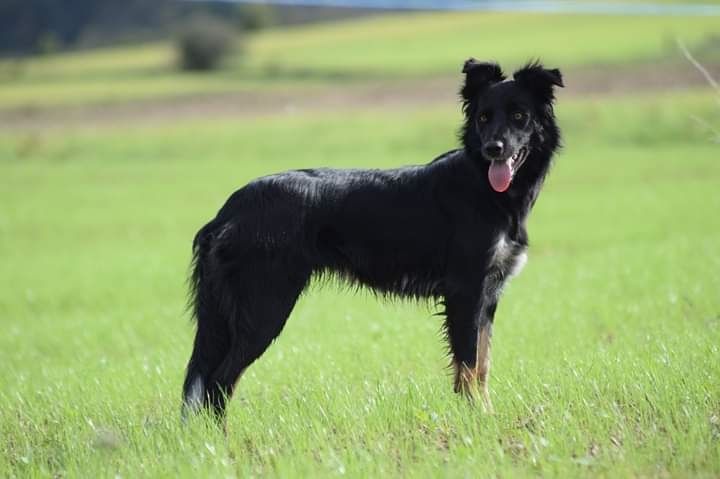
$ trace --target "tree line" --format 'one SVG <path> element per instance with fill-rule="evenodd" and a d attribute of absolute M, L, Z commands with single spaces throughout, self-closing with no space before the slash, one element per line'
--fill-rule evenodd
<path fill-rule="evenodd" d="M 121 42 L 141 41 L 165 38 L 174 34 L 181 25 L 193 16 L 202 15 L 213 17 L 241 30 L 253 30 L 276 24 L 292 24 L 333 19 L 366 14 L 370 11 L 320 7 L 286 7 L 218 2 L 186 2 L 175 0 L 125 0 L 121 2 L 114 0 L 0 0 L 0 55 L 22 55 L 51 52 L 65 49 L 98 46 Z"/>

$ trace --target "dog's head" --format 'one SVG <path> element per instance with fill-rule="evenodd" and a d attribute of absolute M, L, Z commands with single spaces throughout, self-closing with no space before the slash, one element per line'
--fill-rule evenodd
<path fill-rule="evenodd" d="M 546 69 L 538 62 L 530 63 L 514 73 L 512 79 L 507 79 L 498 64 L 479 62 L 471 58 L 464 63 L 465 81 L 461 91 L 465 116 L 462 138 L 465 149 L 472 158 L 487 162 L 489 183 L 496 192 L 506 192 L 517 173 L 534 150 L 545 150 L 551 152 L 557 147 L 558 135 L 553 113 L 554 88 L 563 86 L 561 72 L 556 69 Z"/>

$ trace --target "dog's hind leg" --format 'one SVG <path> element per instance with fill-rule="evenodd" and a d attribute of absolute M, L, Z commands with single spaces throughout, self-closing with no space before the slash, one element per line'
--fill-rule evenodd
<path fill-rule="evenodd" d="M 197 411 L 203 407 L 206 401 L 208 387 L 211 373 L 218 368 L 230 350 L 229 331 L 227 324 L 227 320 L 210 298 L 206 297 L 196 307 L 197 330 L 192 353 L 187 368 L 183 389 L 183 402 L 182 415 L 185 419 L 188 414 Z M 206 294 L 202 290 L 199 294 Z"/>
<path fill-rule="evenodd" d="M 236 278 L 230 286 L 235 295 L 234 313 L 229 323 L 229 337 L 230 345 L 223 359 L 212 373 L 206 386 L 206 404 L 218 418 L 224 417 L 226 404 L 233 392 L 236 382 L 249 365 L 261 356 L 276 337 L 280 334 L 299 296 L 309 280 L 311 269 L 302 267 L 297 263 L 279 265 L 277 261 L 270 260 L 266 263 L 248 269 L 253 275 L 243 274 L 241 278 Z"/>
<path fill-rule="evenodd" d="M 184 419 L 191 413 L 197 411 L 205 405 L 211 373 L 222 363 L 230 348 L 230 343 L 228 339 L 229 333 L 224 324 L 210 324 L 199 321 L 192 354 L 188 363 L 186 375 L 183 387 L 183 402 L 182 415 Z"/>
<path fill-rule="evenodd" d="M 183 389 L 182 416 L 184 420 L 189 414 L 202 408 L 206 401 L 207 389 L 210 374 L 217 368 L 227 354 L 230 344 L 227 316 L 223 311 L 218 288 L 218 264 L 213 257 L 213 245 L 217 237 L 218 223 L 214 220 L 200 229 L 193 241 L 193 252 L 192 273 L 190 281 L 191 305 L 197 326 L 192 352 L 187 366 Z"/>

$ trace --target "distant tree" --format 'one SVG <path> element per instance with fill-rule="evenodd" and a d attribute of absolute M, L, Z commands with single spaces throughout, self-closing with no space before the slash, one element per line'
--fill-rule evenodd
<path fill-rule="evenodd" d="M 241 30 L 250 32 L 260 30 L 272 26 L 275 20 L 273 8 L 267 5 L 257 4 L 242 4 L 236 7 L 235 16 L 238 18 L 236 23 L 240 25 Z"/>
<path fill-rule="evenodd" d="M 0 0 L 0 55 L 11 55 L 15 56 L 37 53 L 48 53 L 69 48 L 88 47 L 130 41 L 140 41 L 170 37 L 184 21 L 200 14 L 225 21 L 242 31 L 255 31 L 271 25 L 281 25 L 333 20 L 371 13 L 371 10 L 298 6 L 276 7 L 265 5 L 237 5 L 230 2 L 191 2 L 172 0 Z"/>
<path fill-rule="evenodd" d="M 77 39 L 92 15 L 96 4 L 88 0 L 77 0 L 73 2 L 61 2 L 50 0 L 2 0 L 0 4 L 0 52 L 32 53 L 47 45 L 47 39 L 51 37 L 57 46 L 72 44 Z M 96 3 L 102 4 L 102 0 Z"/>
<path fill-rule="evenodd" d="M 239 36 L 226 23 L 210 16 L 202 15 L 195 15 L 190 18 L 181 30 L 177 42 L 177 48 L 179 56 L 180 66 L 183 70 L 200 71 L 213 70 L 219 68 L 223 60 L 231 50 L 239 48 Z"/>
<path fill-rule="evenodd" d="M 173 5 L 177 3 L 170 0 L 156 0 L 149 2 L 142 0 L 126 0 L 122 2 L 111 0 L 74 0 L 70 1 L 46 0 L 0 0 L 0 54 L 25 54 L 48 51 L 76 46 L 90 28 L 104 33 L 97 38 L 116 38 L 119 32 L 125 32 L 129 37 L 133 31 L 143 27 L 156 29 L 168 21 L 168 13 L 177 10 Z"/>

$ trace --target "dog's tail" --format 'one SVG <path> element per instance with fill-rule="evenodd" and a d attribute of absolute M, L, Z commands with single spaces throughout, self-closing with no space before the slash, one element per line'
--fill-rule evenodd
<path fill-rule="evenodd" d="M 199 320 L 199 307 L 202 300 L 202 296 L 207 294 L 202 287 L 206 281 L 208 265 L 208 255 L 212 238 L 212 232 L 214 228 L 214 222 L 212 221 L 199 230 L 195 236 L 192 243 L 192 257 L 190 266 L 191 270 L 188 280 L 188 307 L 192 312 L 192 316 L 195 320 Z"/>
<path fill-rule="evenodd" d="M 183 417 L 187 416 L 188 412 L 199 410 L 206 401 L 209 377 L 214 364 L 220 359 L 216 356 L 223 353 L 221 346 L 226 339 L 221 332 L 227 328 L 224 317 L 221 313 L 213 276 L 216 272 L 211 255 L 217 225 L 215 221 L 211 221 L 196 234 L 192 244 L 191 271 L 188 280 L 188 306 L 197 325 L 197 332 L 191 357 L 188 363 L 183 388 Z"/>

